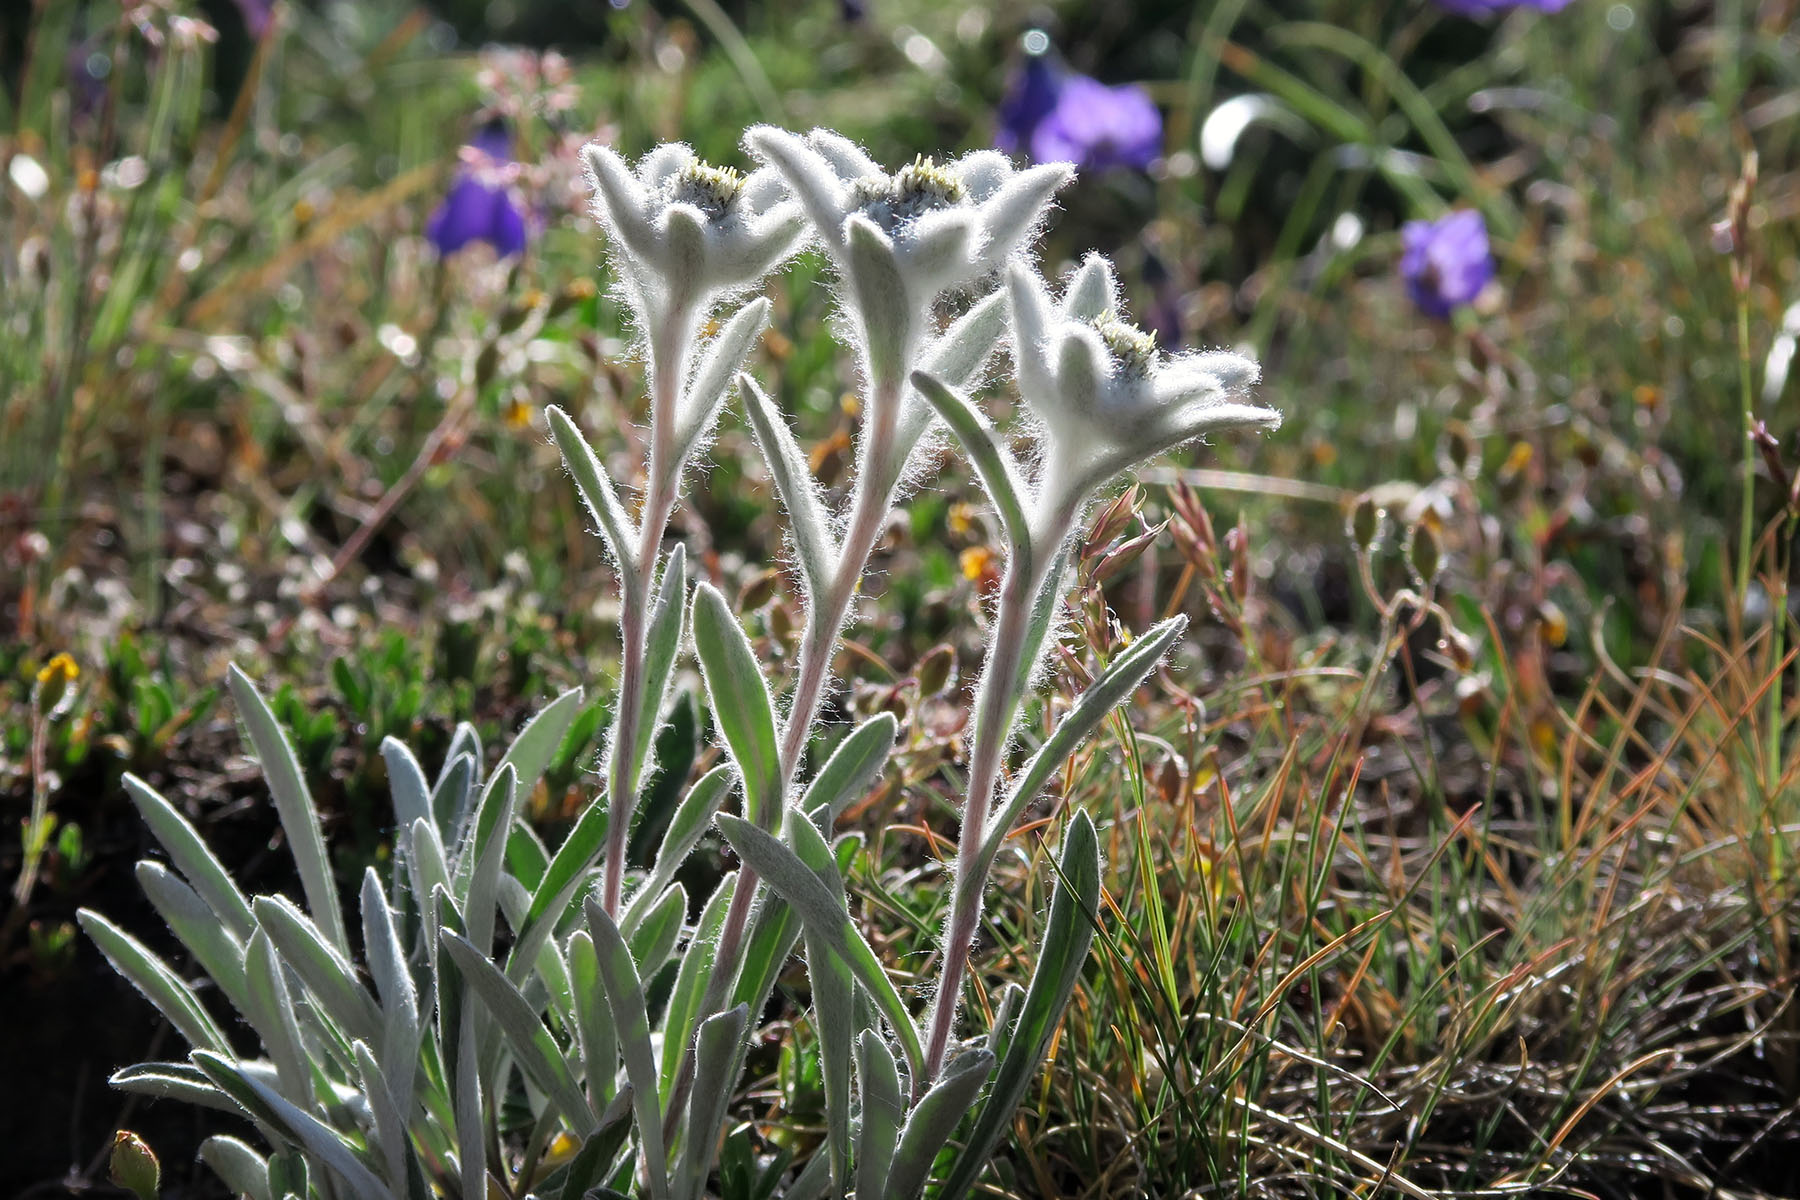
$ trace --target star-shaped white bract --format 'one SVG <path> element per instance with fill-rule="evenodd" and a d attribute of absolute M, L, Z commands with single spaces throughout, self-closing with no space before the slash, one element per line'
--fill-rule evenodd
<path fill-rule="evenodd" d="M 594 212 L 613 240 L 635 302 L 647 315 L 675 308 L 704 311 L 719 297 L 751 287 L 802 247 L 806 220 L 800 206 L 788 199 L 780 175 L 766 167 L 746 175 L 702 162 L 686 144 L 663 145 L 643 157 L 634 172 L 613 149 L 593 142 L 583 152 L 595 194 Z"/>
<path fill-rule="evenodd" d="M 868 366 L 877 377 L 901 381 L 916 358 L 933 307 L 944 292 L 987 276 L 1018 255 L 1037 232 L 1052 196 L 1073 174 L 1065 163 L 1019 170 L 1001 153 L 982 150 L 942 164 L 924 157 L 890 174 L 847 138 L 822 129 L 803 136 L 769 126 L 756 126 L 745 135 L 746 150 L 781 173 L 848 287 L 846 300 L 860 323 Z"/>
<path fill-rule="evenodd" d="M 1027 407 L 1042 428 L 1044 461 L 1040 486 L 1045 502 L 1054 503 L 1053 495 L 1079 503 L 1109 479 L 1165 451 L 1218 430 L 1236 427 L 1277 428 L 1282 415 L 1247 398 L 1261 374 L 1256 361 L 1224 350 L 1167 356 L 1156 347 L 1155 337 L 1128 323 L 1120 314 L 1111 265 L 1100 255 L 1091 255 L 1067 286 L 1061 301 L 1053 302 L 1037 273 L 1016 263 L 1006 274 L 1018 385 Z"/>

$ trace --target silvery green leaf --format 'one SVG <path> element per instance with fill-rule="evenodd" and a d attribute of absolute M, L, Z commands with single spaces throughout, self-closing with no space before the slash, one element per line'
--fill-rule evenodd
<path fill-rule="evenodd" d="M 270 1193 L 267 1161 L 241 1140 L 223 1135 L 216 1135 L 206 1139 L 199 1148 L 199 1156 L 235 1196 L 246 1197 L 250 1200 L 276 1200 Z"/>
<path fill-rule="evenodd" d="M 904 1097 L 894 1060 L 883 1039 L 873 1029 L 864 1029 L 857 1040 L 857 1070 L 861 1100 L 861 1117 L 856 1139 L 855 1168 L 855 1192 L 857 1196 L 879 1197 L 890 1170 L 905 1112 Z"/>
<path fill-rule="evenodd" d="M 228 1057 L 206 1051 L 195 1051 L 194 1060 L 207 1077 L 239 1103 L 245 1111 L 279 1130 L 332 1171 L 348 1188 L 356 1200 L 393 1200 L 392 1195 L 336 1132 L 297 1107 Z"/>
<path fill-rule="evenodd" d="M 413 1100 L 419 1038 L 418 996 L 392 916 L 376 874 L 371 867 L 365 873 L 361 899 L 365 959 L 377 988 L 383 1019 L 380 1058 L 389 1068 L 388 1082 L 394 1102 L 402 1112 L 410 1112 Z"/>
<path fill-rule="evenodd" d="M 408 851 L 405 866 L 412 879 L 414 901 L 422 913 L 430 910 L 432 893 L 441 886 L 448 893 L 452 886 L 452 878 L 438 830 L 431 822 L 421 819 L 413 822 L 407 838 Z"/>
<path fill-rule="evenodd" d="M 808 935 L 817 932 L 827 946 L 843 958 L 898 1036 L 914 1077 L 921 1072 L 923 1050 L 917 1028 L 898 993 L 877 958 L 831 891 L 796 853 L 767 832 L 739 818 L 721 813 L 715 821 L 744 862 L 762 876 L 798 913 Z M 788 822 L 789 838 L 796 840 L 808 837 L 823 842 L 822 836 L 804 818 Z"/>
<path fill-rule="evenodd" d="M 528 909 L 530 891 L 540 883 L 550 861 L 549 852 L 536 831 L 529 823 L 522 819 L 514 822 L 508 833 L 504 860 L 508 876 L 517 881 L 524 891 L 526 906 Z M 521 909 L 517 916 L 523 919 L 525 909 Z"/>
<path fill-rule="evenodd" d="M 587 931 L 577 930 L 570 937 L 568 945 L 569 963 L 583 1068 L 590 1104 L 597 1107 L 613 1093 L 618 1063 L 617 1040 L 599 971 L 597 953 Z"/>
<path fill-rule="evenodd" d="M 620 926 L 641 976 L 645 978 L 653 977 L 667 961 L 678 939 L 687 909 L 687 895 L 681 884 L 673 883 L 651 901 L 640 891 L 621 918 Z"/>
<path fill-rule="evenodd" d="M 595 1114 L 568 1070 L 564 1054 L 539 1019 L 535 1010 L 478 948 L 465 939 L 447 931 L 440 935 L 440 945 L 455 963 L 464 980 L 493 1016 L 520 1067 L 531 1081 L 556 1105 L 567 1123 L 583 1134 L 595 1128 Z"/>
<path fill-rule="evenodd" d="M 462 913 L 470 939 L 484 955 L 490 951 L 496 922 L 498 882 L 505 857 L 505 843 L 519 796 L 516 776 L 510 765 L 503 764 L 493 777 L 478 810 L 469 840 L 458 861 L 457 880 L 462 889 Z"/>
<path fill-rule="evenodd" d="M 831 1179 L 828 1167 L 828 1156 L 814 1154 L 789 1186 L 781 1192 L 781 1200 L 822 1200 L 830 1194 Z"/>
<path fill-rule="evenodd" d="M 675 1200 L 698 1200 L 714 1164 L 718 1133 L 726 1118 L 733 1089 L 737 1065 L 749 1023 L 748 1005 L 742 1004 L 702 1021 L 696 1036 L 696 1065 L 686 1134 L 674 1180 Z"/>
<path fill-rule="evenodd" d="M 987 1046 L 997 1059 L 1004 1059 L 1011 1035 L 1025 995 L 1025 990 L 1015 982 L 1009 981 L 1002 986 L 998 999 L 993 1006 L 994 1012 L 993 1025 L 989 1033 Z"/>
<path fill-rule="evenodd" d="M 633 1089 L 638 1137 L 653 1200 L 666 1200 L 669 1193 L 655 1058 L 649 1035 L 649 1025 L 641 978 L 618 928 L 592 896 L 583 905 L 596 953 L 599 974 L 606 996 L 628 1079 Z"/>
<path fill-rule="evenodd" d="M 286 965 L 293 969 L 322 1006 L 324 1015 L 343 1030 L 346 1037 L 378 1043 L 381 1033 L 381 1018 L 377 1005 L 358 981 L 351 963 L 327 942 L 315 925 L 284 897 L 258 896 L 251 905 L 259 926 L 266 933 Z"/>
<path fill-rule="evenodd" d="M 1013 1023 L 990 1093 L 964 1148 L 937 1195 L 942 1200 L 958 1200 L 969 1191 L 1011 1122 L 1013 1112 L 1039 1070 L 1051 1038 L 1086 963 L 1100 904 L 1100 860 L 1097 834 L 1087 813 L 1076 811 L 1069 822 L 1058 865 L 1059 872 L 1038 957 L 1017 1021 Z"/>
<path fill-rule="evenodd" d="M 898 733 L 898 722 L 891 713 L 881 713 L 862 723 L 837 746 L 806 789 L 798 807 L 800 811 L 813 818 L 821 808 L 826 809 L 826 818 L 821 824 L 828 830 L 851 801 L 865 794 L 884 768 Z"/>
<path fill-rule="evenodd" d="M 285 1200 L 290 1197 L 294 1200 L 304 1200 L 314 1194 L 310 1185 L 308 1164 L 304 1153 L 296 1148 L 272 1151 L 268 1165 L 271 1194 L 278 1200 Z"/>
<path fill-rule="evenodd" d="M 659 891 L 667 886 L 711 824 L 714 816 L 729 793 L 734 776 L 730 768 L 722 764 L 709 771 L 693 784 L 676 809 L 662 838 L 653 870 L 642 886 L 647 890 Z"/>
<path fill-rule="evenodd" d="M 970 402 L 934 377 L 916 370 L 911 377 L 912 384 L 951 429 L 974 465 L 1002 523 L 1009 543 L 1015 554 L 1030 545 L 1030 531 L 1023 498 L 1026 488 L 1016 462 L 997 434 Z"/>
<path fill-rule="evenodd" d="M 847 236 L 845 267 L 850 296 L 863 331 L 870 375 L 876 380 L 902 382 L 907 348 L 913 339 L 915 314 L 908 286 L 896 260 L 893 242 L 870 220 L 856 213 L 845 221 Z"/>
<path fill-rule="evenodd" d="M 1186 626 L 1186 617 L 1178 615 L 1157 624 L 1115 657 L 1065 716 L 1019 774 L 1005 803 L 989 822 L 982 841 L 982 863 L 990 863 L 997 854 L 1008 829 L 1064 762 L 1119 703 L 1123 702 L 1155 668 Z"/>
<path fill-rule="evenodd" d="M 403 1193 L 408 1175 L 407 1160 L 410 1146 L 406 1120 L 390 1091 L 387 1080 L 367 1044 L 359 1040 L 352 1045 L 363 1093 L 368 1099 L 373 1125 L 369 1141 L 372 1149 L 381 1155 L 387 1179 L 396 1193 Z"/>
<path fill-rule="evenodd" d="M 624 1086 L 600 1114 L 598 1128 L 584 1141 L 580 1150 L 566 1166 L 552 1173 L 538 1189 L 538 1194 L 558 1196 L 558 1200 L 584 1200 L 604 1189 L 605 1180 L 613 1174 L 614 1164 L 626 1142 L 631 1128 L 632 1088 Z"/>
<path fill-rule="evenodd" d="M 798 561 L 810 595 L 819 596 L 835 575 L 840 552 L 830 527 L 816 482 L 804 454 L 786 422 L 763 391 L 748 374 L 738 376 L 738 384 L 759 448 L 768 466 L 780 500 L 788 513 Z"/>
<path fill-rule="evenodd" d="M 826 1115 L 826 1149 L 830 1157 L 833 1194 L 841 1194 L 847 1184 L 850 1131 L 850 1072 L 855 1034 L 855 980 L 845 960 L 829 945 L 829 938 L 809 924 L 804 933 L 808 971 L 819 1043 L 819 1059 Z M 807 818 L 792 810 L 788 815 L 789 839 L 802 863 L 816 875 L 834 897 L 835 906 L 848 912 L 843 882 L 830 848 Z M 814 836 L 796 835 L 801 825 Z"/>
<path fill-rule="evenodd" d="M 482 741 L 478 730 L 470 722 L 464 721 L 456 724 L 438 776 L 433 783 L 433 796 L 434 812 L 438 800 L 437 793 L 448 780 L 456 759 L 465 755 L 475 764 L 483 763 L 485 759 Z"/>
<path fill-rule="evenodd" d="M 716 418 L 733 377 L 739 371 L 768 320 L 771 305 L 766 297 L 756 297 L 730 318 L 713 338 L 692 376 L 681 404 L 676 436 L 677 444 L 671 468 L 678 473 Z"/>
<path fill-rule="evenodd" d="M 633 757 L 627 778 L 640 780 L 648 769 L 654 739 L 660 725 L 669 682 L 683 639 L 686 604 L 686 577 L 685 548 L 677 542 L 666 562 L 647 629 L 642 681 L 643 702 L 634 745 L 628 748 Z"/>
<path fill-rule="evenodd" d="M 932 341 L 921 357 L 919 368 L 952 388 L 967 388 L 974 382 L 992 355 L 1006 329 L 1006 308 L 1003 292 L 996 290 L 978 301 Z M 914 447 L 932 421 L 935 411 L 915 394 L 916 390 L 908 383 L 909 396 L 900 420 L 895 441 L 902 447 Z"/>
<path fill-rule="evenodd" d="M 413 821 L 431 816 L 431 789 L 423 770 L 410 748 L 396 738 L 384 737 L 380 748 L 387 770 L 396 821 L 400 828 L 409 828 Z"/>
<path fill-rule="evenodd" d="M 144 859 L 137 864 L 135 873 L 140 886 L 156 910 L 206 973 L 236 1008 L 242 1010 L 244 998 L 243 948 L 197 893 L 160 864 Z"/>
<path fill-rule="evenodd" d="M 275 1064 L 280 1090 L 297 1104 L 310 1107 L 314 1096 L 313 1067 L 303 1040 L 284 968 L 266 931 L 259 928 L 252 936 L 245 955 L 247 1001 L 242 1011 Z"/>
<path fill-rule="evenodd" d="M 575 687 L 560 694 L 530 718 L 513 740 L 487 784 L 488 794 L 496 788 L 501 770 L 510 766 L 516 774 L 516 785 L 522 801 L 533 792 L 563 743 L 571 726 L 582 711 L 584 696 L 583 688 Z"/>
<path fill-rule="evenodd" d="M 659 1084 L 662 1094 L 669 1094 L 681 1060 L 690 1045 L 694 1022 L 715 962 L 718 935 L 738 879 L 734 870 L 725 875 L 706 904 L 681 957 L 676 976 L 663 1016 L 662 1057 Z"/>
<path fill-rule="evenodd" d="M 1070 550 L 1066 547 L 1058 550 L 1057 555 L 1046 572 L 1038 593 L 1034 600 L 1029 622 L 1019 658 L 1018 674 L 1015 681 L 1016 695 L 1023 696 L 1029 688 L 1032 676 L 1043 659 L 1045 642 L 1054 623 L 1064 590 L 1064 584 Z"/>
<path fill-rule="evenodd" d="M 159 843 L 169 855 L 172 863 L 224 924 L 232 936 L 240 940 L 249 936 L 254 923 L 248 903 L 216 856 L 187 819 L 149 785 L 134 775 L 126 774 L 123 779 L 126 789 L 141 817 Z"/>
<path fill-rule="evenodd" d="M 250 738 L 296 864 L 309 912 L 331 943 L 340 953 L 349 954 L 349 944 L 315 805 L 304 780 L 299 761 L 286 734 L 259 691 L 243 672 L 233 664 L 228 670 L 228 685 Z"/>
<path fill-rule="evenodd" d="M 507 961 L 507 975 L 516 983 L 522 982 L 535 959 L 537 948 L 554 930 L 579 889 L 585 873 L 599 856 L 606 839 L 609 822 L 607 805 L 596 802 L 589 805 L 554 856 L 534 892 L 525 923 L 518 931 L 518 937 Z"/>
<path fill-rule="evenodd" d="M 709 584 L 701 583 L 695 589 L 692 622 L 694 642 L 716 721 L 744 783 L 746 813 L 758 826 L 771 827 L 780 811 L 783 774 L 777 753 L 773 704 L 752 647 L 723 596 Z"/>
<path fill-rule="evenodd" d="M 461 830 L 473 805 L 480 760 L 475 754 L 465 752 L 450 754 L 432 793 L 432 814 L 440 844 L 449 845 L 461 841 Z M 468 727 L 470 736 L 475 736 L 471 727 L 459 726 L 458 734 Z"/>
<path fill-rule="evenodd" d="M 169 966 L 135 939 L 101 915 L 82 908 L 76 916 L 83 929 L 117 971 L 153 1004 L 196 1049 L 211 1049 L 230 1053 L 230 1043 L 193 992 Z"/>
<path fill-rule="evenodd" d="M 608 551 L 623 573 L 632 574 L 641 568 L 637 560 L 637 534 L 598 456 L 570 417 L 559 407 L 551 404 L 546 410 L 550 430 L 584 503 L 597 523 L 598 531 Z"/>
<path fill-rule="evenodd" d="M 972 1108 L 996 1061 L 986 1048 L 967 1051 L 950 1063 L 940 1078 L 911 1111 L 895 1152 L 883 1196 L 885 1200 L 912 1200 L 922 1191 L 933 1162 L 960 1121 Z"/>
<path fill-rule="evenodd" d="M 168 1099 L 239 1115 L 243 1110 L 229 1095 L 218 1088 L 197 1068 L 187 1063 L 153 1062 L 123 1068 L 108 1078 L 109 1085 L 124 1091 L 157 1099 Z"/>
<path fill-rule="evenodd" d="M 486 1195 L 486 1139 L 475 1010 L 467 981 L 447 951 L 439 956 L 440 1027 L 445 1060 L 445 1076 L 452 1089 L 453 1133 L 463 1196 L 480 1198 Z M 441 940 L 447 930 L 438 933 Z"/>

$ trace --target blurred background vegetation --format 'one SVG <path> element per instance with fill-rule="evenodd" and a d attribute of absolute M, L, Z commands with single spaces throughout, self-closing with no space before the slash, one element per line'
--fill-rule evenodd
<path fill-rule="evenodd" d="M 634 155 L 672 138 L 728 164 L 748 123 L 837 127 L 889 162 L 992 145 L 1029 58 L 1149 93 L 1164 125 L 1154 161 L 1082 174 L 1048 235 L 1048 271 L 1096 248 L 1116 257 L 1131 305 L 1170 345 L 1249 347 L 1287 424 L 1274 437 L 1188 451 L 1156 471 L 1085 565 L 1059 669 L 1070 680 L 1159 612 L 1186 608 L 1199 622 L 1181 662 L 1063 791 L 1111 818 L 1116 923 L 997 1183 L 1018 1195 L 1339 1194 L 1394 1169 L 1432 1190 L 1558 1185 L 1604 1195 L 1795 1195 L 1794 848 L 1800 822 L 1791 593 L 1800 405 L 1789 376 L 1800 321 L 1800 7 L 1791 0 L 1524 3 L 1470 19 L 1434 1 L 658 3 L 7 0 L 0 10 L 0 866 L 2 1184 L 39 1196 L 99 1185 L 113 1128 L 144 1131 L 179 1194 L 210 1194 L 190 1156 L 203 1117 L 120 1104 L 103 1079 L 169 1037 L 72 929 L 77 905 L 129 913 L 142 837 L 117 782 L 130 769 L 184 800 L 249 888 L 282 885 L 259 787 L 218 693 L 228 659 L 267 681 L 326 809 L 343 877 L 386 855 L 381 737 L 404 736 L 432 766 L 461 719 L 493 743 L 561 685 L 605 679 L 615 639 L 611 585 L 540 426 L 543 405 L 564 405 L 629 476 L 642 387 L 575 159 L 594 137 Z M 909 757 L 862 814 L 879 832 L 855 880 L 896 961 L 924 952 L 936 914 L 934 836 L 950 835 L 961 705 L 939 645 L 971 674 L 990 562 L 987 518 L 954 466 L 895 522 L 858 627 L 845 708 L 893 707 L 907 718 Z M 737 591 L 772 662 L 792 648 L 777 508 L 743 429 L 731 419 L 678 524 L 708 575 Z M 752 366 L 791 412 L 828 484 L 850 451 L 852 366 L 825 331 L 832 305 L 822 263 L 810 259 L 772 285 L 778 316 Z M 1402 224 L 1462 209 L 1483 214 L 1496 278 L 1445 321 L 1418 312 L 1398 272 Z M 529 233 L 520 254 L 433 240 L 432 215 L 466 176 L 504 191 Z M 587 802 L 606 713 L 596 706 L 572 734 L 532 813 L 556 832 Z M 989 934 L 989 970 L 1015 974 L 1043 898 L 1032 834 Z M 764 1080 L 802 1113 L 817 1082 L 783 1061 Z M 704 729 L 687 720 L 663 759 L 704 764 Z M 1366 548 L 1345 530 L 1361 497 L 1386 518 Z M 500 121 L 511 162 L 458 154 Z M 758 1135 L 806 1151 L 805 1129 Z M 1746 461 L 1747 416 L 1766 438 Z"/>

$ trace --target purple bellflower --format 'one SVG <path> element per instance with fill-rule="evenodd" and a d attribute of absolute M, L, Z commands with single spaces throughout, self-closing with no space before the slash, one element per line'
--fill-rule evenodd
<path fill-rule="evenodd" d="M 1087 171 L 1119 167 L 1144 170 L 1162 153 L 1162 117 L 1146 91 L 1134 85 L 1110 87 L 1086 76 L 1072 75 L 1064 81 L 1055 108 L 1033 133 L 1030 153 L 1037 162 L 1068 161 Z"/>
<path fill-rule="evenodd" d="M 1496 273 L 1484 219 L 1477 210 L 1457 210 L 1435 221 L 1411 221 L 1400 230 L 1404 247 L 1399 270 L 1411 297 L 1422 312 L 1436 319 L 1447 319 L 1454 308 L 1472 303 Z"/>
<path fill-rule="evenodd" d="M 253 40 L 261 40 L 271 25 L 273 14 L 272 0 L 234 0 L 247 30 Z"/>
<path fill-rule="evenodd" d="M 1515 8 L 1528 8 L 1547 13 L 1558 12 L 1573 0 L 1437 0 L 1440 7 L 1470 18 L 1490 15 Z"/>
<path fill-rule="evenodd" d="M 462 165 L 445 199 L 427 222 L 426 236 L 445 257 L 476 241 L 487 241 L 501 258 L 522 252 L 528 239 L 524 216 L 514 203 L 507 187 L 514 173 L 509 135 L 502 123 L 494 122 L 483 128 L 461 152 Z"/>
<path fill-rule="evenodd" d="M 1025 153 L 1036 163 L 1069 162 L 1084 170 L 1103 170 L 1115 167 L 1146 169 L 1162 150 L 1162 116 L 1144 89 L 1131 85 L 1110 87 L 1089 77 L 1065 71 L 1052 62 L 1047 53 L 1029 54 L 999 107 L 995 146 L 1009 153 Z"/>

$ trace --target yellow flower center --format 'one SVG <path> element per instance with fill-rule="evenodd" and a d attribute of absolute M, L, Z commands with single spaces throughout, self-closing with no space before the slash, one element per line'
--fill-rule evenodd
<path fill-rule="evenodd" d="M 695 160 L 687 165 L 673 178 L 670 193 L 670 202 L 688 204 L 698 208 L 710 218 L 717 219 L 725 215 L 743 192 L 745 179 L 742 173 L 731 167 L 717 167 L 700 160 Z"/>
<path fill-rule="evenodd" d="M 1094 320 L 1092 325 L 1113 357 L 1121 363 L 1128 372 L 1141 375 L 1148 374 L 1153 365 L 1157 349 L 1157 339 L 1154 332 L 1146 331 L 1117 317 L 1114 313 L 1109 312 Z"/>
<path fill-rule="evenodd" d="M 958 177 L 928 156 L 921 155 L 892 176 L 878 175 L 866 176 L 852 183 L 850 199 L 852 206 L 866 215 L 890 234 L 901 224 L 929 211 L 953 207 L 967 199 L 966 188 Z"/>

